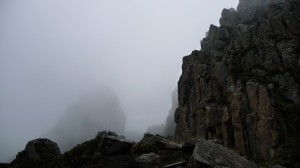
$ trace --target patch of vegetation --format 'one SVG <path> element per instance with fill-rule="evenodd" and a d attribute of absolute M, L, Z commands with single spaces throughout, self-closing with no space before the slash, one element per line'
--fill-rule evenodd
<path fill-rule="evenodd" d="M 116 133 L 112 131 L 108 131 L 104 130 L 105 131 L 99 131 L 96 136 L 96 138 L 100 138 L 104 136 L 114 136 L 119 138 L 126 139 L 125 136 L 121 135 L 119 135 Z"/>

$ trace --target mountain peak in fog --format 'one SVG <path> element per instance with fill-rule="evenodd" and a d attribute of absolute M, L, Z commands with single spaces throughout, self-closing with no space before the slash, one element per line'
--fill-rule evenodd
<path fill-rule="evenodd" d="M 120 134 L 124 134 L 125 128 L 126 117 L 124 112 L 121 107 L 118 96 L 108 89 L 99 89 L 94 91 L 84 94 L 76 101 L 70 105 L 55 126 L 47 132 L 44 136 L 49 137 L 56 141 L 61 145 L 61 149 L 64 151 L 69 149 L 75 145 L 83 141 L 91 138 L 95 136 L 98 131 L 105 130 L 111 130 L 116 132 Z"/>

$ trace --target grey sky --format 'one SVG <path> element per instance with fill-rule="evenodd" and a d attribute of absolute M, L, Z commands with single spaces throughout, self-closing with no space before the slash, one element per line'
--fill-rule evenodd
<path fill-rule="evenodd" d="M 55 124 L 67 107 L 83 93 L 104 85 L 110 87 L 119 97 L 123 108 L 127 116 L 127 130 L 145 131 L 149 125 L 164 123 L 171 105 L 171 93 L 176 86 L 181 70 L 182 57 L 189 54 L 194 50 L 200 48 L 200 41 L 208 30 L 210 24 L 218 25 L 218 21 L 223 8 L 237 7 L 238 0 L 121 0 L 0 0 L 0 120 L 0 162 L 5 162 L 24 148 L 27 141 L 38 137 L 44 132 Z"/>

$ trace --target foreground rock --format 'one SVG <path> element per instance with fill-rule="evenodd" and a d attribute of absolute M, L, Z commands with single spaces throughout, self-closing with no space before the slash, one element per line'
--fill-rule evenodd
<path fill-rule="evenodd" d="M 106 136 L 102 138 L 100 142 L 100 151 L 101 155 L 107 156 L 116 155 L 129 155 L 131 152 L 131 147 L 132 147 L 134 143 L 130 141 L 128 141 L 124 139 L 114 136 Z"/>
<path fill-rule="evenodd" d="M 181 145 L 178 144 L 159 135 L 155 135 L 148 133 L 146 133 L 141 141 L 134 146 L 133 149 L 134 153 L 139 156 L 136 157 L 137 165 L 140 167 L 163 167 L 163 166 L 168 164 L 177 162 L 185 160 L 184 159 L 184 154 L 182 151 Z"/>
<path fill-rule="evenodd" d="M 109 135 L 105 132 L 99 135 L 95 138 L 91 140 L 78 145 L 71 150 L 65 153 L 63 157 L 64 162 L 64 166 L 69 167 L 75 168 L 96 167 L 104 167 L 111 168 L 115 167 L 122 168 L 134 168 L 136 164 L 134 156 L 131 152 L 131 147 L 132 149 L 133 142 L 128 141 L 116 135 L 112 136 L 113 135 Z"/>
<path fill-rule="evenodd" d="M 50 166 L 52 165 L 52 162 L 60 157 L 60 150 L 57 144 L 54 142 L 48 139 L 34 139 L 36 140 L 29 141 L 26 146 L 24 150 L 18 153 L 15 160 L 14 159 L 10 165 L 10 167 L 17 168 L 37 167 Z"/>
<path fill-rule="evenodd" d="M 222 166 L 233 167 L 239 166 L 246 167 L 254 165 L 232 151 L 214 143 L 206 140 L 199 140 L 197 144 L 187 143 L 182 146 L 159 135 L 154 135 L 146 133 L 143 139 L 133 146 L 133 143 L 115 134 L 111 135 L 107 135 L 107 131 L 98 135 L 95 138 L 78 145 L 69 151 L 61 155 L 57 144 L 47 139 L 37 139 L 29 142 L 26 146 L 25 150 L 19 153 L 14 161 L 10 164 L 0 164 L 0 167 L 7 168 L 65 168 L 118 168 L 159 168 L 163 167 L 170 168 L 182 168 L 187 167 L 187 162 L 189 167 L 197 167 L 199 166 L 214 167 Z"/>
<path fill-rule="evenodd" d="M 219 145 L 207 140 L 202 139 L 197 141 L 194 151 L 188 165 L 189 168 L 195 168 L 199 167 L 208 168 L 243 168 L 255 168 L 255 164 L 242 157 L 236 153 L 223 146 Z"/>

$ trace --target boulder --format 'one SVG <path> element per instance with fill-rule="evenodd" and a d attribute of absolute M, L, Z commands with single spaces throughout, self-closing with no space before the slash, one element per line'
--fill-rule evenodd
<path fill-rule="evenodd" d="M 59 159 L 60 159 L 60 150 L 57 144 L 54 142 L 48 139 L 44 139 L 40 138 L 41 139 L 36 139 L 28 142 L 24 150 L 18 153 L 15 160 L 14 160 L 10 163 L 10 167 L 17 168 L 24 168 L 37 167 L 37 166 L 41 167 L 43 166 L 54 167 L 55 164 L 58 168 L 62 164 Z"/>
<path fill-rule="evenodd" d="M 104 136 L 100 141 L 99 148 L 100 146 L 100 151 L 101 155 L 107 156 L 116 155 L 127 155 L 131 153 L 131 149 L 134 143 L 134 142 L 129 141 L 115 136 Z"/>
<path fill-rule="evenodd" d="M 60 155 L 60 150 L 57 144 L 57 143 L 54 142 L 48 139 L 34 139 L 36 140 L 29 141 L 26 146 L 25 149 L 26 154 L 27 152 L 27 156 L 28 158 L 41 159 L 50 159 L 52 158 Z"/>
<path fill-rule="evenodd" d="M 138 167 L 143 168 L 156 168 L 160 167 L 161 163 L 160 158 L 160 156 L 152 152 L 151 153 L 143 154 L 136 157 L 135 160 L 137 163 Z"/>
<path fill-rule="evenodd" d="M 206 168 L 242 168 L 240 167 L 247 168 L 255 168 L 255 164 L 242 157 L 234 152 L 227 148 L 209 141 L 203 139 L 199 139 L 196 144 L 196 146 L 193 153 L 188 165 L 189 168 L 203 167 Z"/>
<path fill-rule="evenodd" d="M 143 139 L 138 143 L 134 146 L 134 152 L 138 154 L 152 152 L 156 152 L 160 150 L 173 151 L 181 151 L 181 145 L 169 140 L 164 137 L 157 134 L 158 135 L 154 135 L 149 133 L 145 133 Z"/>

